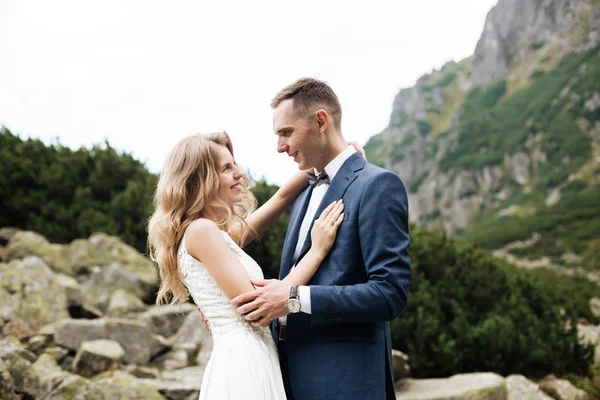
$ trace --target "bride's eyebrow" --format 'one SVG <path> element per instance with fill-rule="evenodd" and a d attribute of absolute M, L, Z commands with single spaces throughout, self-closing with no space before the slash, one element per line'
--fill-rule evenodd
<path fill-rule="evenodd" d="M 222 170 L 227 167 L 231 167 L 232 165 L 233 164 L 231 162 L 227 162 L 225 163 L 222 165 L 221 165 L 220 169 Z M 235 163 L 235 162 L 233 163 L 234 165 Z"/>

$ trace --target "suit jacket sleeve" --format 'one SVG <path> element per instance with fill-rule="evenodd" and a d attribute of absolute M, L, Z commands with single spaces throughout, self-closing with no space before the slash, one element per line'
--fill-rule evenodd
<path fill-rule="evenodd" d="M 346 323 L 362 323 L 393 320 L 402 311 L 406 304 L 408 291 L 412 276 L 412 272 L 408 248 L 410 243 L 408 224 L 408 201 L 406 191 L 402 182 L 398 176 L 390 172 L 384 172 L 373 177 L 365 188 L 358 213 L 358 227 L 361 250 L 367 273 L 367 282 L 358 284 L 339 286 L 311 285 L 311 326 Z"/>

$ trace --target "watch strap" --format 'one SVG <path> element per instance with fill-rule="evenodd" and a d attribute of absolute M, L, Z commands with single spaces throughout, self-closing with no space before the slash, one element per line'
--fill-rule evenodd
<path fill-rule="evenodd" d="M 298 286 L 294 285 L 296 286 L 292 286 L 290 290 L 290 299 L 294 298 L 299 299 L 298 290 Z"/>

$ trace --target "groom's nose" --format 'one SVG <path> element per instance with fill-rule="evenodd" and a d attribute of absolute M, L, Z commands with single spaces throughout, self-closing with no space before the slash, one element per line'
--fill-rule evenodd
<path fill-rule="evenodd" d="M 281 139 L 283 138 L 279 138 L 277 144 L 277 151 L 280 153 L 286 152 L 288 147 L 288 145 Z"/>

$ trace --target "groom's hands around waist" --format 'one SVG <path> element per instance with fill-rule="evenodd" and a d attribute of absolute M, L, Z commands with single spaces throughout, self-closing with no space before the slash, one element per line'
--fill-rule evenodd
<path fill-rule="evenodd" d="M 243 318 L 254 326 L 266 327 L 275 319 L 288 315 L 288 311 L 286 306 L 290 293 L 291 285 L 279 280 L 272 279 L 270 280 L 251 280 L 256 289 L 253 291 L 244 293 L 234 298 L 231 302 L 237 309 L 237 311 Z"/>

